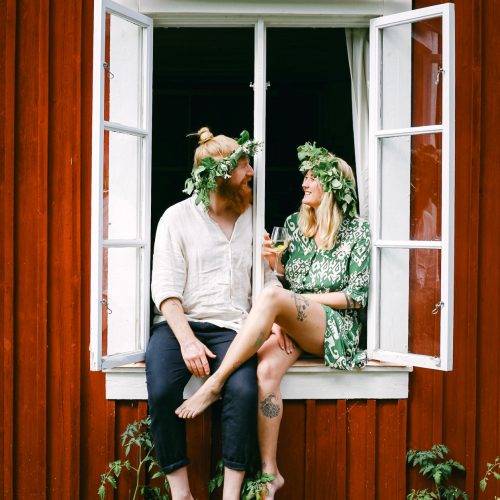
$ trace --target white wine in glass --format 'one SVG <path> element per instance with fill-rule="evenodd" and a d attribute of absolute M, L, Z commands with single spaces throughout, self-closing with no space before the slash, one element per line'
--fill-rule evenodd
<path fill-rule="evenodd" d="M 288 242 L 288 234 L 286 228 L 282 227 L 274 227 L 271 234 L 272 248 L 276 253 L 275 263 L 274 268 L 274 273 L 279 276 L 283 276 L 283 273 L 279 273 L 278 262 L 283 251 L 287 248 Z"/>

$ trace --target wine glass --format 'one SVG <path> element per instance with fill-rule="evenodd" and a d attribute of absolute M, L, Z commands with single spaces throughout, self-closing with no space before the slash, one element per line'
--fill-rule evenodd
<path fill-rule="evenodd" d="M 272 248 L 276 253 L 274 268 L 274 273 L 278 276 L 283 276 L 283 274 L 279 272 L 278 266 L 278 262 L 282 253 L 286 248 L 288 244 L 288 234 L 286 228 L 282 227 L 274 227 L 271 234 Z"/>

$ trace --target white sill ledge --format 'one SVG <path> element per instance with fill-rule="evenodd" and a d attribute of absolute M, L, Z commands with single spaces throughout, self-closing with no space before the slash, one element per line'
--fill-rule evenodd
<path fill-rule="evenodd" d="M 291 400 L 302 399 L 403 399 L 408 398 L 409 373 L 413 368 L 374 361 L 369 361 L 365 368 L 351 371 L 336 370 L 325 367 L 321 359 L 299 359 L 289 370 L 282 381 L 281 388 L 283 398 Z M 106 370 L 106 398 L 113 400 L 147 400 L 146 376 L 144 363 L 133 364 Z M 202 380 L 192 377 L 185 389 L 184 396 L 188 397 L 201 385 Z"/>

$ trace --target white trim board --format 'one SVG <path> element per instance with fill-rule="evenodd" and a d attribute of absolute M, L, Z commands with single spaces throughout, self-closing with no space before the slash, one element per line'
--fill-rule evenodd
<path fill-rule="evenodd" d="M 413 369 L 407 367 L 373 366 L 369 365 L 363 369 L 351 371 L 334 370 L 321 366 L 295 366 L 290 369 L 284 378 L 281 385 L 283 399 L 290 400 L 309 399 L 328 400 L 345 399 L 408 399 L 409 373 Z M 135 368 L 131 367 L 117 368 L 106 372 L 106 398 L 116 400 L 147 400 L 146 378 L 144 367 Z M 184 393 L 184 397 L 189 397 L 201 384 L 201 380 L 193 377 L 188 384 Z"/>

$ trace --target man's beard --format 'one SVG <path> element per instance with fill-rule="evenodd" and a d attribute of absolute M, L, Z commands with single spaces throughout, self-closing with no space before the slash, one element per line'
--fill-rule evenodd
<path fill-rule="evenodd" d="M 236 213 L 241 214 L 245 211 L 252 202 L 253 194 L 252 188 L 249 186 L 248 181 L 244 181 L 235 187 L 231 182 L 231 179 L 222 179 L 218 187 L 218 194 L 226 200 L 229 208 L 235 211 Z"/>

